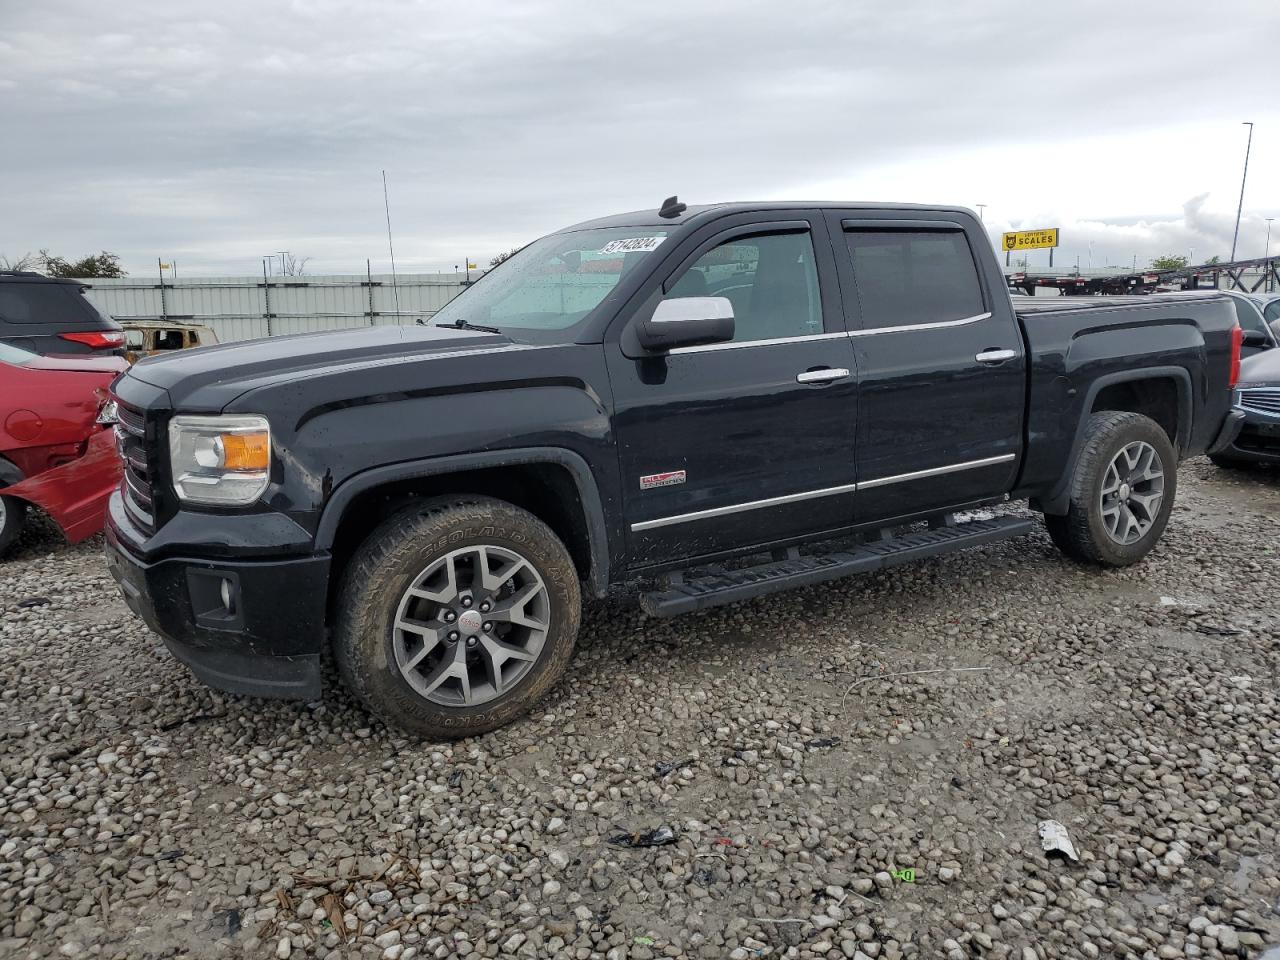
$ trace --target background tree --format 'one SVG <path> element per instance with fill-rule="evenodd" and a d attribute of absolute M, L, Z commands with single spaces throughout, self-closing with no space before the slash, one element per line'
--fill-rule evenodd
<path fill-rule="evenodd" d="M 1203 262 L 1207 265 L 1215 265 L 1221 262 L 1221 257 L 1217 255 L 1214 255 Z"/>
<path fill-rule="evenodd" d="M 286 276 L 302 276 L 306 274 L 306 265 L 312 257 L 298 257 L 290 253 L 286 252 L 281 257 L 281 275 Z"/>
<path fill-rule="evenodd" d="M 0 271 L 11 271 L 15 272 L 30 271 L 41 265 L 41 257 L 28 253 L 13 259 L 0 254 Z"/>
<path fill-rule="evenodd" d="M 1158 270 L 1179 270 L 1189 266 L 1189 260 L 1186 256 L 1174 255 L 1166 255 L 1155 258 L 1151 261 L 1151 268 Z"/>
<path fill-rule="evenodd" d="M 128 275 L 122 267 L 118 256 L 105 250 L 96 255 L 89 255 L 75 261 L 68 261 L 63 258 L 51 255 L 47 249 L 41 249 L 39 257 L 39 261 L 45 273 L 52 277 L 65 278 L 121 278 Z"/>
<path fill-rule="evenodd" d="M 499 254 L 490 260 L 490 267 L 492 268 L 497 266 L 520 251 L 524 247 L 516 247 L 507 252 Z"/>

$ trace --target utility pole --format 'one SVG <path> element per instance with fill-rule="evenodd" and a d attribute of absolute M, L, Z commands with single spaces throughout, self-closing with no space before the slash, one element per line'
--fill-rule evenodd
<path fill-rule="evenodd" d="M 1265 251 L 1264 257 L 1269 260 L 1270 254 L 1270 240 L 1271 224 L 1274 218 L 1264 218 L 1267 225 Z M 1273 265 L 1268 264 L 1264 264 L 1264 271 L 1266 271 L 1268 293 L 1273 289 L 1273 277 L 1274 269 Z"/>
<path fill-rule="evenodd" d="M 158 256 L 157 260 L 159 277 L 160 298 L 161 308 L 161 319 L 167 322 L 167 304 L 163 271 L 166 267 Z"/>
<path fill-rule="evenodd" d="M 392 232 L 389 208 L 389 196 L 385 169 L 381 170 L 384 193 L 384 206 L 387 228 L 392 277 L 393 299 L 398 323 L 400 310 L 400 304 L 398 296 L 398 285 L 392 238 Z"/>
<path fill-rule="evenodd" d="M 272 336 L 272 320 L 273 314 L 271 309 L 270 292 L 270 285 L 268 277 L 268 258 L 264 258 L 263 264 L 264 270 L 264 281 L 263 285 L 264 301 L 263 318 L 265 322 L 267 336 Z"/>
<path fill-rule="evenodd" d="M 1241 186 L 1238 208 L 1230 260 L 1234 263 L 1236 255 L 1236 248 L 1243 203 L 1250 151 L 1253 126 L 1253 122 L 1241 122 L 1249 127 L 1248 137 Z"/>

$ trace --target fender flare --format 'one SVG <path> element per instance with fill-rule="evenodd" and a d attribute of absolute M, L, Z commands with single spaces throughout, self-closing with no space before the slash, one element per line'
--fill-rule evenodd
<path fill-rule="evenodd" d="M 1107 387 L 1120 383 L 1164 379 L 1174 379 L 1177 395 L 1178 415 L 1176 436 L 1172 438 L 1176 457 L 1189 447 L 1191 438 L 1193 389 L 1190 373 L 1182 366 L 1161 366 L 1101 375 L 1090 383 L 1082 406 L 1063 476 L 1051 495 L 1040 500 L 1040 506 L 1045 514 L 1065 514 L 1069 501 L 1069 489 L 1072 474 L 1083 443 L 1088 417 L 1098 394 Z"/>
<path fill-rule="evenodd" d="M 566 469 L 574 481 L 583 509 L 588 538 L 590 566 L 588 581 L 593 591 L 602 597 L 607 591 L 609 582 L 609 558 L 607 529 L 597 483 L 585 459 L 571 450 L 555 447 L 529 447 L 470 453 L 403 462 L 369 469 L 353 475 L 334 490 L 323 508 L 314 542 L 318 549 L 328 550 L 332 548 L 342 518 L 348 506 L 359 495 L 373 488 L 398 481 L 436 476 L 478 469 L 539 463 L 558 465 Z"/>

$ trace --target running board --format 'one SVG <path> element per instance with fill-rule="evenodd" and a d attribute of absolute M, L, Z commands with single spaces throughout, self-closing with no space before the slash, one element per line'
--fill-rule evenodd
<path fill-rule="evenodd" d="M 740 569 L 673 578 L 664 588 L 640 595 L 641 607 L 651 616 L 665 618 L 757 597 L 774 592 L 820 583 L 853 574 L 870 572 L 1028 534 L 1036 525 L 1030 518 L 1006 517 L 942 525 L 892 538 L 869 542 L 845 551 L 801 556 L 792 552 L 791 557 Z"/>

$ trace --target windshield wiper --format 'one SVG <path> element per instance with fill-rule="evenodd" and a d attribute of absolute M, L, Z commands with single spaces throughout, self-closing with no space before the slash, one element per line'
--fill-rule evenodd
<path fill-rule="evenodd" d="M 443 323 L 435 324 L 435 326 L 448 329 L 469 330 L 499 334 L 503 332 L 497 327 L 473 324 L 461 318 L 453 323 Z"/>

